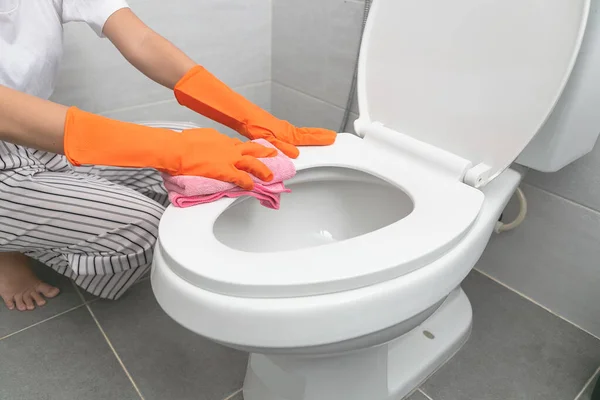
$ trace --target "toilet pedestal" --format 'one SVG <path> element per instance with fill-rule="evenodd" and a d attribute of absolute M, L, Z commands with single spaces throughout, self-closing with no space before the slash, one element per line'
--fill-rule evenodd
<path fill-rule="evenodd" d="M 371 348 L 346 353 L 317 356 L 301 356 L 271 355 L 251 354 L 243 390 L 245 400 L 330 400 L 334 399 L 355 400 L 399 400 L 410 394 L 414 390 L 458 351 L 466 341 L 470 333 L 472 317 L 472 310 L 469 300 L 461 288 L 457 288 L 431 317 L 418 327 L 389 343 Z"/>

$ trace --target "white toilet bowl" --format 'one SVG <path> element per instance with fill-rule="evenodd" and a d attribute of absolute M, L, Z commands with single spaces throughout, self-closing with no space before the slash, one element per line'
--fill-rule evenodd
<path fill-rule="evenodd" d="M 325 262 L 314 261 L 303 264 L 306 268 L 341 269 L 352 266 L 358 254 L 335 254 L 335 245 L 355 240 L 357 247 L 381 226 L 399 224 L 414 204 L 404 191 L 371 175 L 348 168 L 336 167 L 329 170 L 316 167 L 300 170 L 298 180 L 291 181 L 292 192 L 283 198 L 281 211 L 268 210 L 252 200 L 227 200 L 202 207 L 167 210 L 160 226 L 161 244 L 157 247 L 152 275 L 153 290 L 162 308 L 181 325 L 219 343 L 252 353 L 244 389 L 245 400 L 317 399 L 333 398 L 356 399 L 395 399 L 407 395 L 457 351 L 467 338 L 471 324 L 471 306 L 459 286 L 480 256 L 504 207 L 520 181 L 520 175 L 509 169 L 483 189 L 484 199 L 475 221 L 462 221 L 468 228 L 443 246 L 437 255 L 428 255 L 426 265 L 407 267 L 394 277 L 371 278 L 371 273 L 380 265 L 378 254 L 367 247 L 355 267 L 364 266 L 362 281 L 356 277 L 345 290 L 335 280 L 312 293 L 299 294 L 294 275 L 288 266 L 302 270 L 303 266 L 292 262 L 305 256 L 294 256 L 320 246 L 333 252 Z M 228 267 L 247 269 L 255 284 L 249 289 L 238 283 L 239 271 L 229 271 L 231 278 L 203 275 L 209 265 L 228 271 Z M 252 261 L 231 264 L 231 256 L 218 260 L 203 255 L 208 234 L 213 236 L 213 245 L 228 253 L 251 257 Z M 378 195 L 376 218 L 354 219 L 364 204 L 359 200 Z M 261 257 L 277 255 L 283 272 L 275 276 L 263 275 Z M 269 234 L 276 238 L 276 252 L 271 252 L 263 245 Z M 345 139 L 361 144 L 361 139 L 348 136 L 337 143 L 341 146 Z M 454 234 L 456 226 L 462 226 L 457 218 L 456 224 L 448 228 Z M 429 221 L 428 229 L 435 230 L 438 224 Z M 242 235 L 254 235 L 254 239 L 245 242 Z M 294 231 L 290 237 L 284 238 L 286 228 Z M 304 153 L 327 151 L 316 147 Z M 371 257 L 371 262 L 362 263 L 362 257 Z M 189 254 L 195 262 L 188 263 L 185 254 Z M 198 225 L 208 228 L 199 233 Z M 436 200 L 445 202 L 440 193 Z M 388 241 L 381 245 L 396 246 Z"/>
<path fill-rule="evenodd" d="M 459 285 L 481 256 L 501 213 L 520 181 L 520 175 L 508 168 L 549 116 L 572 70 L 582 38 L 589 7 L 587 0 L 537 2 L 530 0 L 456 0 L 452 2 L 397 0 L 374 0 L 361 50 L 358 89 L 361 114 L 355 125 L 360 137 L 341 133 L 333 146 L 303 148 L 295 164 L 299 174 L 286 184 L 293 192 L 282 196 L 281 210 L 266 209 L 253 199 L 223 199 L 213 203 L 182 209 L 169 207 L 161 220 L 151 279 L 156 298 L 166 313 L 186 328 L 222 344 L 251 353 L 244 388 L 245 400 L 388 400 L 404 398 L 455 353 L 468 337 L 472 320 L 471 305 Z"/>

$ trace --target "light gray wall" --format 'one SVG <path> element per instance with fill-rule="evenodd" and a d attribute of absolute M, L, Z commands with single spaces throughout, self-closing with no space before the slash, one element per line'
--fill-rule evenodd
<path fill-rule="evenodd" d="M 353 0 L 273 0 L 272 68 L 272 109 L 276 115 L 298 125 L 317 126 L 338 130 L 343 116 L 353 74 L 355 60 L 359 44 L 364 2 Z M 354 104 L 351 122 L 357 118 L 357 108 Z M 351 123 L 347 127 L 348 131 L 352 129 Z"/>
<path fill-rule="evenodd" d="M 581 327 L 600 337 L 600 144 L 587 156 L 556 174 L 544 174 L 533 171 L 528 174 L 523 187 L 529 200 L 530 213 L 523 225 L 516 230 L 493 238 L 478 267 L 483 271 Z M 273 5 L 272 58 L 272 106 L 276 114 L 297 124 L 323 126 L 336 130 L 341 120 L 352 75 L 359 38 L 364 2 L 351 0 L 274 0 Z M 357 111 L 355 106 L 352 121 Z"/>
<path fill-rule="evenodd" d="M 129 4 L 136 14 L 152 28 L 164 36 L 221 79 L 238 91 L 263 107 L 270 109 L 271 87 L 271 3 L 265 0 L 157 0 L 129 0 Z M 145 120 L 185 120 L 219 128 L 223 131 L 232 132 L 178 105 L 171 91 L 151 81 L 129 65 L 107 39 L 99 39 L 86 24 L 74 23 L 65 25 L 65 51 L 58 85 L 52 99 L 66 105 L 75 105 L 85 110 L 128 121 Z"/>

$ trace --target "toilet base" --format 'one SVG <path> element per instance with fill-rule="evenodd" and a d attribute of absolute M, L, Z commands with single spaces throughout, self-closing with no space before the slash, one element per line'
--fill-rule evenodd
<path fill-rule="evenodd" d="M 470 333 L 472 318 L 472 308 L 466 295 L 460 287 L 452 293 L 434 314 L 418 327 L 389 343 L 371 348 L 340 354 L 313 356 L 300 356 L 251 354 L 247 370 L 243 391 L 245 400 L 329 400 L 333 399 L 356 400 L 399 400 L 410 394 L 459 350 L 466 341 Z"/>

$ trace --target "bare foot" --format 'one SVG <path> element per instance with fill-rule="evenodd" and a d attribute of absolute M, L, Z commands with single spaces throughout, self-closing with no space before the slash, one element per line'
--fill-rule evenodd
<path fill-rule="evenodd" d="M 20 311 L 33 310 L 36 306 L 42 306 L 46 304 L 44 297 L 49 298 L 53 298 L 59 294 L 59 289 L 43 282 L 34 274 L 29 265 L 27 257 L 20 253 L 9 252 L 11 253 L 0 253 L 0 296 L 4 301 L 7 308 L 12 310 L 16 307 Z"/>

